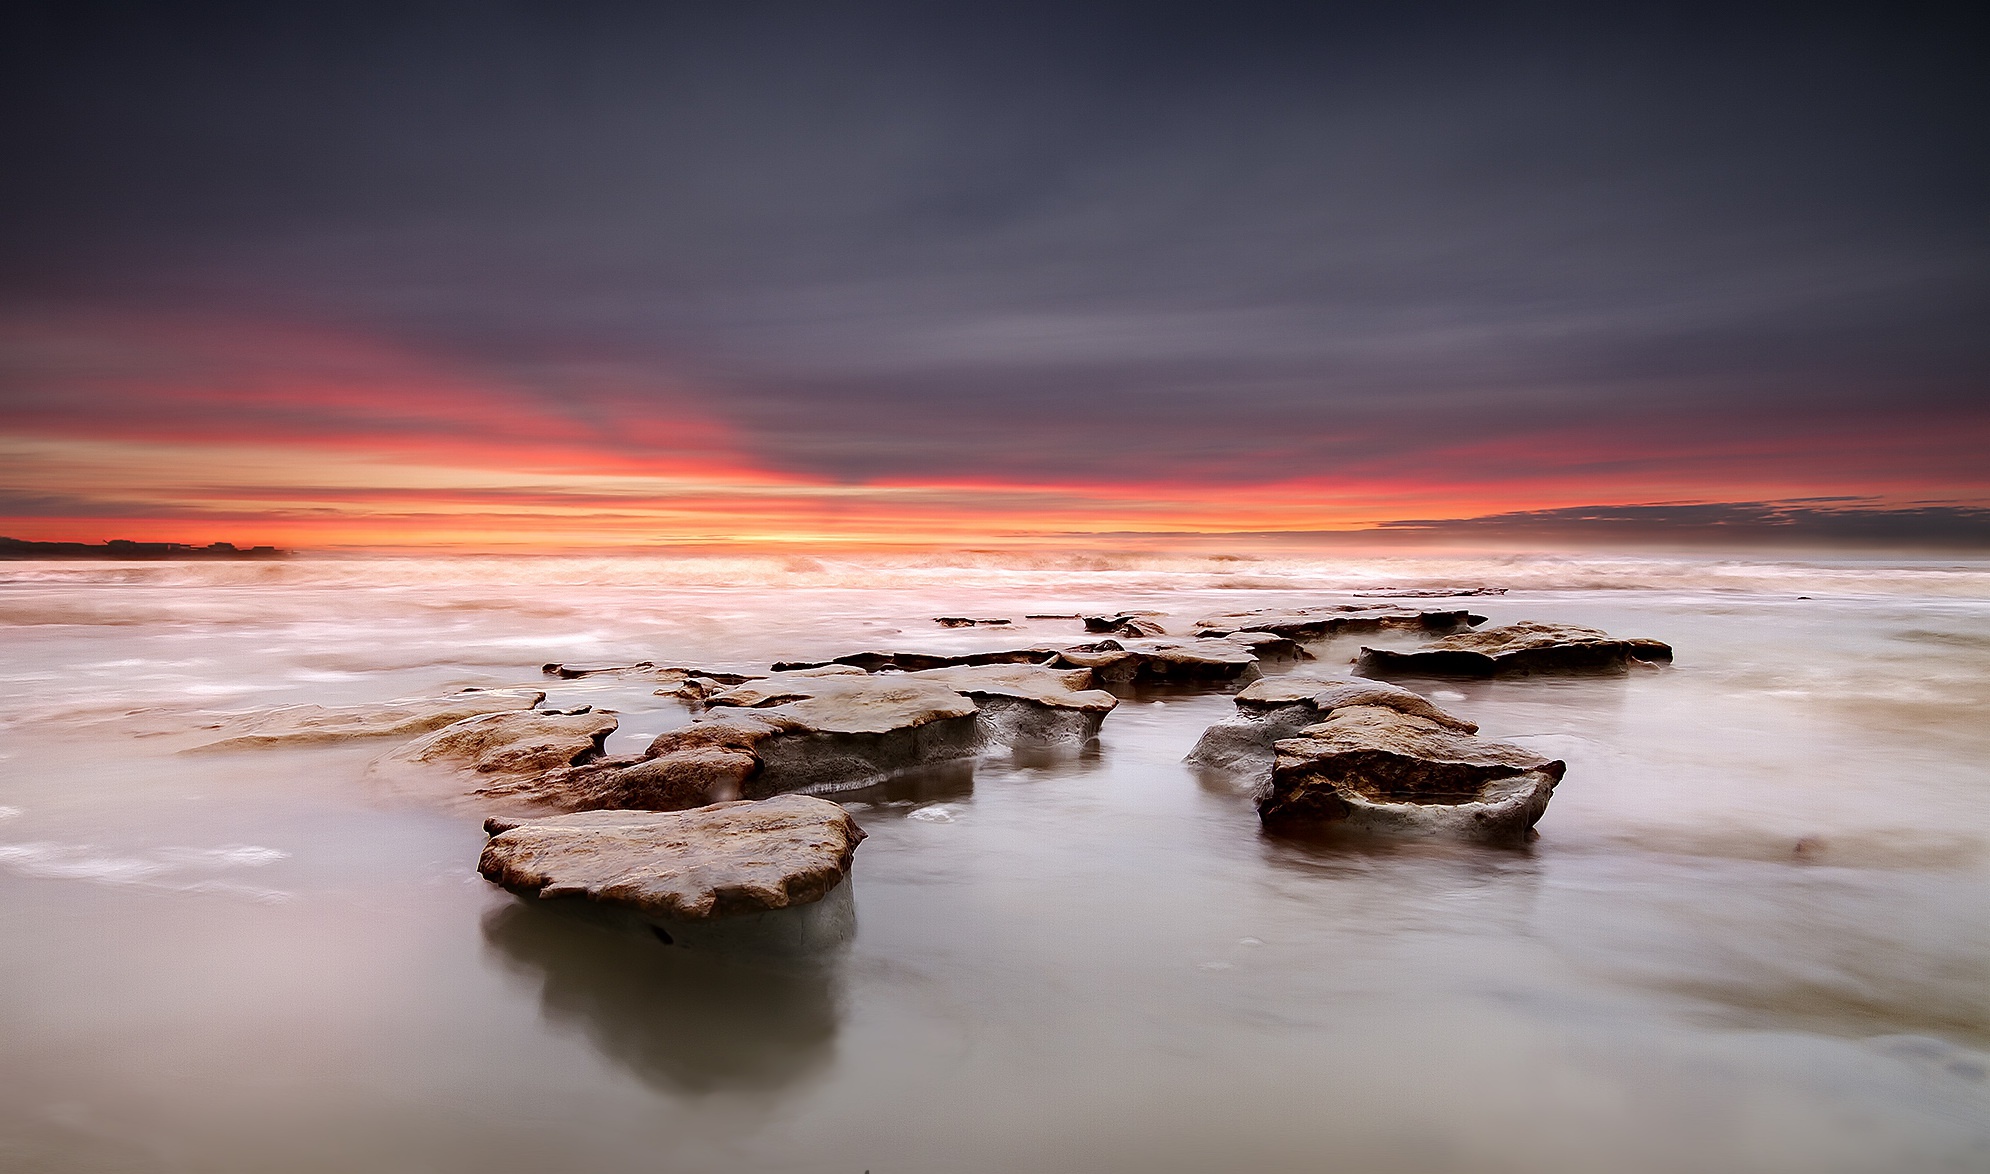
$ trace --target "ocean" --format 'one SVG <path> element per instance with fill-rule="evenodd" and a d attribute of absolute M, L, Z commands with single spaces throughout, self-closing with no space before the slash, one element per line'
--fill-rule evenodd
<path fill-rule="evenodd" d="M 0 1169 L 32 1171 L 1765 1171 L 1990 1170 L 1990 560 L 1629 555 L 989 555 L 313 558 L 251 563 L 0 563 Z M 1209 612 L 1341 602 L 1357 591 L 1484 586 L 1507 593 L 1458 601 L 1494 621 L 1559 620 L 1672 643 L 1675 663 L 1608 677 L 1497 679 L 1415 685 L 1495 738 L 1566 760 L 1569 769 L 1531 844 L 1515 849 L 1420 841 L 1311 842 L 1264 835 L 1245 790 L 1180 763 L 1203 729 L 1233 710 L 1223 689 L 1129 692 L 1083 755 L 1000 754 L 838 795 L 867 832 L 850 881 L 857 931 L 847 947 L 813 958 L 739 957 L 674 947 L 509 896 L 475 872 L 484 835 L 473 803 L 381 787 L 366 768 L 395 741 L 187 754 L 185 732 L 207 715 L 298 703 L 353 704 L 477 687 L 524 686 L 621 715 L 610 750 L 631 751 L 692 715 L 638 678 L 547 678 L 545 662 L 755 665 L 877 648 L 950 650 L 1085 639 L 1076 621 L 1023 616 L 1154 608 L 1172 633 Z M 1360 644 L 1412 645 L 1396 634 L 1314 644 L 1318 669 L 1346 665 Z M 940 615 L 1011 617 L 1009 628 L 940 628 Z"/>

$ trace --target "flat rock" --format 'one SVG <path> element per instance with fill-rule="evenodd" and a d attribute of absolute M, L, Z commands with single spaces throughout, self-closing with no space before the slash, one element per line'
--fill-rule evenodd
<path fill-rule="evenodd" d="M 474 776 L 479 793 L 505 794 L 551 770 L 587 762 L 602 756 L 606 737 L 619 726 L 615 716 L 604 713 L 563 713 L 527 711 L 485 714 L 458 721 L 408 743 L 385 757 L 377 768 L 388 772 L 407 767 L 447 768 Z"/>
<path fill-rule="evenodd" d="M 1446 598 L 1502 596 L 1508 593 L 1506 587 L 1480 587 L 1464 588 L 1403 588 L 1380 590 L 1358 591 L 1352 594 L 1358 598 Z"/>
<path fill-rule="evenodd" d="M 705 719 L 658 736 L 641 756 L 603 758 L 549 771 L 508 792 L 517 800 L 572 810 L 605 808 L 680 809 L 735 799 L 757 799 L 788 792 L 842 790 L 873 784 L 906 769 L 977 756 L 985 742 L 975 701 L 939 682 L 903 673 L 870 674 L 851 666 L 779 673 L 711 694 Z"/>
<path fill-rule="evenodd" d="M 1230 772 L 1245 781 L 1260 785 L 1269 779 L 1276 743 L 1320 722 L 1342 707 L 1377 706 L 1426 719 L 1464 734 L 1476 733 L 1477 725 L 1446 712 L 1419 694 L 1384 682 L 1295 672 L 1256 680 L 1236 695 L 1237 714 L 1211 725 L 1183 761 L 1200 768 Z"/>
<path fill-rule="evenodd" d="M 1485 621 L 1466 610 L 1431 610 L 1380 604 L 1345 604 L 1293 609 L 1266 609 L 1209 616 L 1195 622 L 1198 635 L 1224 636 L 1247 631 L 1266 632 L 1296 640 L 1322 640 L 1339 634 L 1397 630 L 1448 633 Z"/>
<path fill-rule="evenodd" d="M 1262 675 L 1258 655 L 1248 643 L 1224 639 L 1196 639 L 1184 641 L 1106 641 L 1090 649 L 1071 648 L 1058 653 L 1057 666 L 1091 669 L 1096 683 L 1123 686 L 1226 684 L 1253 680 Z"/>
<path fill-rule="evenodd" d="M 1085 628 L 1089 632 L 1140 638 L 1164 636 L 1166 631 L 1156 618 L 1163 613 L 1152 611 L 1124 611 L 1107 615 L 1088 615 L 1081 617 Z"/>
<path fill-rule="evenodd" d="M 1337 707 L 1325 720 L 1277 742 L 1271 776 L 1255 797 L 1261 821 L 1268 829 L 1290 831 L 1334 825 L 1395 834 L 1453 837 L 1486 842 L 1523 841 L 1544 812 L 1566 765 L 1513 745 L 1486 740 L 1431 719 L 1382 705 Z"/>
<path fill-rule="evenodd" d="M 1020 648 L 988 649 L 956 653 L 913 651 L 870 650 L 846 654 L 825 660 L 776 662 L 772 667 L 778 674 L 844 666 L 867 672 L 895 671 L 910 672 L 963 665 L 1008 664 L 1044 664 L 1055 660 L 1063 650 L 1060 646 L 1043 645 Z"/>
<path fill-rule="evenodd" d="M 953 616 L 935 617 L 934 622 L 944 627 L 955 628 L 981 626 L 1007 626 L 1013 622 L 1007 618 L 984 618 Z"/>
<path fill-rule="evenodd" d="M 531 710 L 546 698 L 542 691 L 509 689 L 468 689 L 444 697 L 399 699 L 375 704 L 337 707 L 301 705 L 227 716 L 199 728 L 214 737 L 194 749 L 221 750 L 337 742 L 356 739 L 414 736 L 435 730 L 467 718 L 485 714 Z"/>
<path fill-rule="evenodd" d="M 1273 633 L 1258 631 L 1241 631 L 1228 633 L 1198 632 L 1198 638 L 1227 640 L 1250 649 L 1252 653 L 1262 661 L 1311 660 L 1315 658 L 1299 640 Z"/>
<path fill-rule="evenodd" d="M 1635 662 L 1668 662 L 1673 658 L 1670 646 L 1656 640 L 1615 638 L 1600 630 L 1570 625 L 1526 621 L 1446 637 L 1414 650 L 1400 651 L 1362 648 L 1357 664 L 1358 673 L 1381 676 L 1396 674 L 1463 677 L 1563 673 L 1622 672 Z"/>
<path fill-rule="evenodd" d="M 914 678 L 935 681 L 973 700 L 981 732 L 987 741 L 1020 748 L 1080 748 L 1096 738 L 1105 719 L 1119 703 L 1111 692 L 1091 688 L 1093 673 L 1088 669 L 1057 669 L 1027 664 L 942 667 L 910 674 Z"/>
<path fill-rule="evenodd" d="M 576 899 L 631 910 L 645 917 L 668 922 L 697 922 L 791 908 L 817 902 L 846 879 L 863 832 L 836 803 L 801 795 L 787 795 L 760 801 L 727 802 L 674 812 L 594 811 L 527 819 L 491 818 L 484 825 L 490 836 L 478 864 L 481 875 L 517 894 L 543 899 Z"/>

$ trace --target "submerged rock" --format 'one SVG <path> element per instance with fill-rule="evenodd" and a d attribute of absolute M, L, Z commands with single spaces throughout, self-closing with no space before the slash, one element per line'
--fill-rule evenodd
<path fill-rule="evenodd" d="M 1119 704 L 1112 693 L 1091 688 L 1092 672 L 1087 669 L 1059 669 L 1026 665 L 949 666 L 913 673 L 912 677 L 934 681 L 970 698 L 977 707 L 977 719 L 985 740 L 1019 748 L 1080 748 L 1096 738 L 1107 715 Z"/>
<path fill-rule="evenodd" d="M 194 749 L 204 750 L 238 749 L 390 737 L 406 737 L 426 733 L 478 715 L 531 710 L 546 698 L 543 692 L 531 690 L 493 689 L 468 689 L 445 697 L 400 699 L 374 704 L 337 707 L 302 705 L 228 716 L 200 728 L 216 736 Z"/>
<path fill-rule="evenodd" d="M 1256 796 L 1259 818 L 1268 829 L 1288 831 L 1331 825 L 1400 834 L 1449 836 L 1488 842 L 1514 842 L 1524 839 L 1544 812 L 1566 765 L 1513 745 L 1482 739 L 1430 718 L 1379 705 L 1338 706 L 1325 720 L 1276 743 L 1272 775 Z"/>
<path fill-rule="evenodd" d="M 542 899 L 573 898 L 626 909 L 663 922 L 701 921 L 791 908 L 819 901 L 847 878 L 856 848 L 865 835 L 842 807 L 824 800 L 791 794 L 757 802 L 728 802 L 675 812 L 593 811 L 530 819 L 491 818 L 484 825 L 490 836 L 479 862 L 479 873 L 513 892 Z"/>
<path fill-rule="evenodd" d="M 1268 609 L 1208 616 L 1195 623 L 1199 635 L 1222 636 L 1251 631 L 1266 632 L 1296 640 L 1321 640 L 1338 634 L 1396 630 L 1435 632 L 1454 632 L 1486 620 L 1465 610 L 1428 610 L 1389 605 L 1365 605 L 1345 604 L 1295 609 Z"/>
<path fill-rule="evenodd" d="M 1362 648 L 1356 671 L 1371 675 L 1414 675 L 1484 677 L 1508 674 L 1565 673 L 1623 671 L 1634 662 L 1669 662 L 1672 658 L 1671 646 L 1655 640 L 1615 638 L 1600 630 L 1569 625 L 1524 621 L 1474 632 L 1451 635 L 1409 652 Z"/>
<path fill-rule="evenodd" d="M 1013 622 L 1007 618 L 983 618 L 952 616 L 936 617 L 934 622 L 944 627 L 953 628 L 983 626 L 1007 626 Z"/>
<path fill-rule="evenodd" d="M 1343 707 L 1376 706 L 1427 719 L 1464 734 L 1476 733 L 1477 725 L 1445 712 L 1420 694 L 1382 682 L 1296 672 L 1255 681 L 1236 696 L 1237 715 L 1211 725 L 1183 761 L 1195 767 L 1229 772 L 1260 786 L 1269 779 L 1277 741 L 1293 737 Z"/>

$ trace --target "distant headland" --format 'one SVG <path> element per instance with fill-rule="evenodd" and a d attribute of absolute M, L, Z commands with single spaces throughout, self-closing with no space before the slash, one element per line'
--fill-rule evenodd
<path fill-rule="evenodd" d="M 272 559 L 288 557 L 291 552 L 270 546 L 239 547 L 227 542 L 217 542 L 202 546 L 179 543 L 112 540 L 99 544 L 76 542 L 42 542 L 0 537 L 0 559 L 92 559 L 115 560 L 212 559 Z"/>

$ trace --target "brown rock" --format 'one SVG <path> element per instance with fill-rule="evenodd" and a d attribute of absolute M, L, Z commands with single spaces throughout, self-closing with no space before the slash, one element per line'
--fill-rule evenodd
<path fill-rule="evenodd" d="M 597 713 L 568 714 L 530 711 L 486 714 L 453 723 L 397 749 L 382 761 L 386 767 L 407 766 L 445 767 L 477 776 L 485 787 L 526 783 L 547 771 L 589 761 L 602 755 L 606 738 L 619 725 L 613 715 Z"/>
<path fill-rule="evenodd" d="M 699 921 L 786 909 L 818 901 L 846 879 L 863 832 L 840 806 L 821 799 L 792 795 L 755 802 L 728 802 L 676 812 L 593 811 L 533 819 L 489 818 L 484 826 L 491 836 L 479 861 L 480 874 L 516 893 L 546 899 L 576 899 L 623 908 L 663 922 Z"/>
<path fill-rule="evenodd" d="M 1673 656 L 1670 646 L 1656 640 L 1615 638 L 1600 630 L 1568 625 L 1524 621 L 1475 632 L 1451 635 L 1409 652 L 1362 648 L 1356 670 L 1366 675 L 1387 676 L 1392 674 L 1468 677 L 1507 675 L 1623 672 L 1634 662 L 1669 662 Z"/>
<path fill-rule="evenodd" d="M 1270 776 L 1276 743 L 1315 725 L 1339 709 L 1352 706 L 1376 706 L 1423 718 L 1463 733 L 1476 733 L 1477 725 L 1447 713 L 1417 693 L 1382 682 L 1295 672 L 1256 680 L 1236 695 L 1237 715 L 1209 726 L 1184 761 L 1193 766 L 1232 773 L 1247 781 L 1262 785 Z"/>
<path fill-rule="evenodd" d="M 1369 831 L 1428 836 L 1440 835 L 1489 842 L 1515 842 L 1525 838 L 1544 812 L 1566 765 L 1516 746 L 1481 739 L 1431 719 L 1380 706 L 1349 706 L 1336 709 L 1327 719 L 1275 744 L 1276 758 L 1270 778 L 1256 799 L 1260 819 L 1268 829 L 1294 830 L 1325 825 L 1342 825 Z"/>
<path fill-rule="evenodd" d="M 1205 617 L 1195 624 L 1200 635 L 1225 635 L 1245 631 L 1263 631 L 1297 640 L 1322 640 L 1338 634 L 1395 630 L 1453 632 L 1485 620 L 1465 610 L 1428 610 L 1389 605 L 1356 605 L 1348 604 L 1295 609 L 1266 609 Z"/>
<path fill-rule="evenodd" d="M 376 704 L 336 707 L 301 705 L 227 716 L 201 727 L 214 737 L 194 749 L 221 750 L 309 744 L 384 737 L 407 737 L 432 731 L 461 720 L 484 714 L 531 710 L 546 697 L 540 691 L 467 689 L 444 697 L 400 699 Z"/>
<path fill-rule="evenodd" d="M 987 741 L 1020 748 L 1079 748 L 1096 738 L 1105 718 L 1119 703 L 1112 693 L 1090 688 L 1093 673 L 1086 669 L 1063 670 L 1031 665 L 984 665 L 937 668 L 909 674 L 915 678 L 937 682 L 969 698 L 975 704 L 982 735 Z"/>

